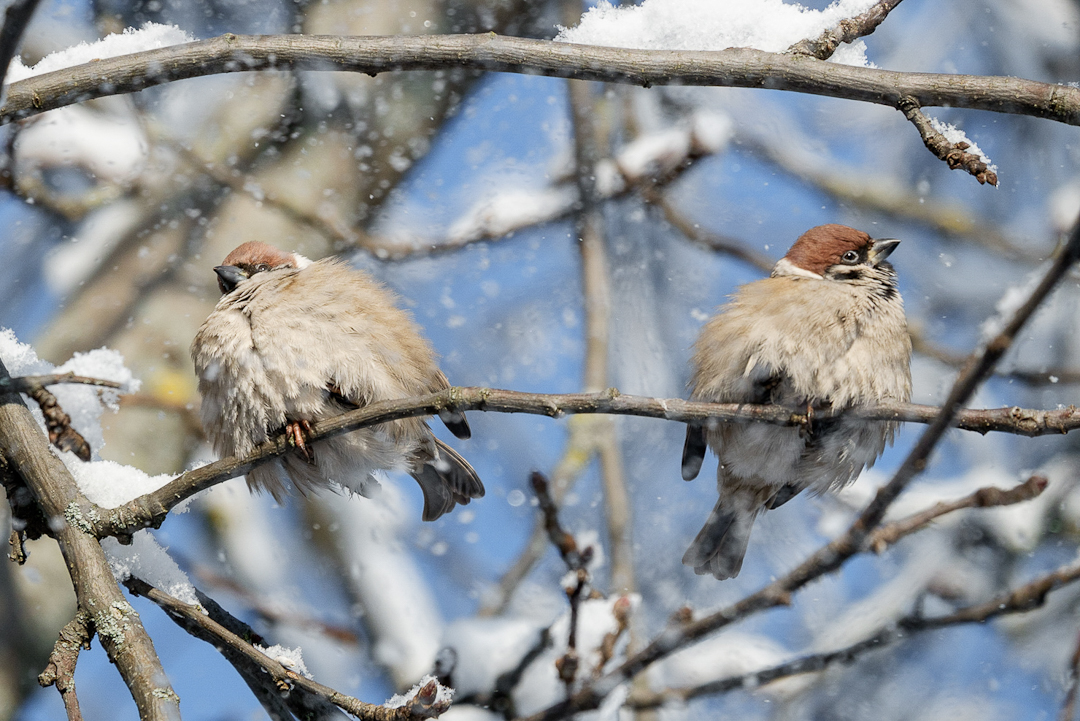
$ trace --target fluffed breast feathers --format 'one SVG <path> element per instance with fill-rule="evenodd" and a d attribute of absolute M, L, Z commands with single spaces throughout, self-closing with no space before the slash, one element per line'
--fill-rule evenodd
<path fill-rule="evenodd" d="M 879 298 L 868 302 L 866 293 L 848 285 L 806 278 L 774 277 L 747 284 L 707 323 L 694 346 L 691 386 L 694 398 L 719 402 L 769 402 L 761 397 L 761 387 L 775 378 L 782 379 L 791 394 L 808 401 L 825 400 L 840 406 L 850 405 L 855 398 L 879 400 L 907 400 L 910 395 L 910 374 L 908 368 L 911 349 L 902 303 L 898 294 L 883 303 Z"/>

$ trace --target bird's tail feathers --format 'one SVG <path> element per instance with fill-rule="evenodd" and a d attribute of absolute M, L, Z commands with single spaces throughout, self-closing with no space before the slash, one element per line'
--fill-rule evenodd
<path fill-rule="evenodd" d="M 434 439 L 436 453 L 417 465 L 411 473 L 420 486 L 424 497 L 423 521 L 433 521 L 453 509 L 456 504 L 466 505 L 471 499 L 483 497 L 485 493 L 484 487 L 476 472 L 467 461 L 451 448 L 438 439 Z"/>
<path fill-rule="evenodd" d="M 683 556 L 682 564 L 693 567 L 697 575 L 712 574 L 715 578 L 722 580 L 735 577 L 740 572 L 757 510 L 739 507 L 743 504 L 731 504 L 731 499 L 722 497 L 716 504 L 704 526 Z"/>

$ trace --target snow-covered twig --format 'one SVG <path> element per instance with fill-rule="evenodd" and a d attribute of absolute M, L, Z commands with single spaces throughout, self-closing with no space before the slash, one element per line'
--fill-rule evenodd
<path fill-rule="evenodd" d="M 905 97 L 900 100 L 899 108 L 918 131 L 926 147 L 936 156 L 947 163 L 950 169 L 963 169 L 977 179 L 980 184 L 988 183 L 995 187 L 998 183 L 998 178 L 993 165 L 989 164 L 988 159 L 969 142 L 961 139 L 952 141 L 937 127 L 933 120 L 923 113 L 918 102 L 914 98 Z"/>
<path fill-rule="evenodd" d="M 792 45 L 786 52 L 793 54 L 809 55 L 820 60 L 826 60 L 832 56 L 840 44 L 853 42 L 859 38 L 872 34 L 894 8 L 900 4 L 901 0 L 881 0 L 860 15 L 842 20 L 835 26 L 828 29 L 816 38 L 802 40 Z"/>

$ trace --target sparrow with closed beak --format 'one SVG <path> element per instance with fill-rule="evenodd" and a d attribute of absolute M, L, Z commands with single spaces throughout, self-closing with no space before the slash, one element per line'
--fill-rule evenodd
<path fill-rule="evenodd" d="M 378 469 L 402 468 L 418 481 L 424 496 L 423 520 L 430 521 L 484 493 L 484 487 L 470 463 L 433 435 L 424 418 L 405 418 L 308 444 L 304 442 L 311 423 L 378 401 L 423 395 L 450 387 L 431 348 L 409 315 L 395 306 L 395 296 L 367 275 L 337 259 L 313 261 L 257 241 L 237 246 L 215 270 L 222 296 L 196 335 L 190 350 L 199 379 L 203 426 L 217 454 L 241 457 L 272 437 L 287 431 L 298 448 L 247 473 L 248 487 L 269 492 L 280 502 L 291 486 L 301 493 L 335 484 L 369 497 L 379 486 L 371 474 Z M 439 415 L 457 438 L 468 438 L 471 431 L 463 414 L 448 411 Z"/>
<path fill-rule="evenodd" d="M 727 305 L 705 325 L 693 349 L 691 386 L 693 400 L 723 403 L 781 404 L 794 408 L 839 410 L 887 401 L 908 401 L 911 391 L 910 368 L 911 345 L 895 271 L 886 259 L 900 242 L 894 239 L 876 239 L 849 227 L 833 224 L 814 227 L 802 235 L 773 269 L 771 277 L 743 285 Z M 804 489 L 821 492 L 848 484 L 875 462 L 895 434 L 897 424 L 858 420 L 841 415 L 810 422 L 806 428 L 747 423 L 688 425 L 682 461 L 682 477 L 690 481 L 698 475 L 707 444 L 720 459 L 716 478 L 720 497 L 705 525 L 682 559 L 700 575 L 709 573 L 722 580 L 739 574 L 754 519 L 763 511 L 779 507 Z"/>

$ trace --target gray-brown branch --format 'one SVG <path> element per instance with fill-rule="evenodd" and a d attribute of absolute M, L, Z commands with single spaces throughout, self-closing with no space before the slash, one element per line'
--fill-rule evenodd
<path fill-rule="evenodd" d="M 672 688 L 648 696 L 630 697 L 627 705 L 636 709 L 658 708 L 666 703 L 677 702 L 683 703 L 693 698 L 740 689 L 753 689 L 782 678 L 820 671 L 836 663 L 852 663 L 867 652 L 900 640 L 919 632 L 968 623 L 981 623 L 998 616 L 1025 612 L 1042 605 L 1050 591 L 1080 579 L 1080 565 L 1060 569 L 987 602 L 967 607 L 947 615 L 927 618 L 917 614 L 908 615 L 865 639 L 842 649 L 804 656 L 766 669 L 737 676 L 720 679 L 689 688 Z M 1074 658 L 1074 664 L 1080 656 L 1079 652 Z"/>
<path fill-rule="evenodd" d="M 114 580 L 108 561 L 90 525 L 91 518 L 81 516 L 81 509 L 97 508 L 78 492 L 75 480 L 65 466 L 49 449 L 48 441 L 17 393 L 0 389 L 0 451 L 9 472 L 19 479 L 50 523 L 49 533 L 58 543 L 71 577 L 79 608 L 92 623 L 109 658 L 116 666 L 128 687 L 144 721 L 162 721 L 179 717 L 179 700 L 169 682 L 152 643 L 139 618 Z M 6 369 L 0 361 L 0 378 L 9 377 Z"/>
<path fill-rule="evenodd" d="M 127 583 L 129 590 L 154 602 L 170 615 L 176 623 L 193 635 L 222 649 L 222 653 L 234 663 L 240 657 L 249 665 L 266 673 L 282 695 L 287 695 L 295 688 L 339 707 L 362 721 L 411 721 L 436 717 L 448 708 L 448 704 L 435 703 L 435 689 L 426 694 L 424 688 L 412 703 L 396 708 L 366 703 L 307 678 L 272 658 L 208 615 L 198 606 L 185 603 L 137 578 L 131 578 Z"/>
<path fill-rule="evenodd" d="M 182 79 L 222 73 L 278 69 L 354 71 L 372 75 L 397 70 L 433 70 L 457 67 L 491 71 L 523 73 L 649 86 L 654 85 L 724 86 L 784 90 L 880 104 L 898 108 L 903 97 L 911 97 L 921 106 L 951 106 L 1033 116 L 1075 125 L 1080 124 L 1080 89 L 1010 77 L 909 73 L 841 65 L 802 55 L 788 55 L 741 48 L 718 51 L 659 51 L 601 47 L 491 35 L 381 36 L 360 37 L 287 35 L 243 36 L 229 34 L 206 40 L 101 60 L 11 83 L 6 102 L 0 109 L 0 124 L 93 98 L 128 93 Z"/>
<path fill-rule="evenodd" d="M 685 423 L 732 422 L 762 422 L 777 425 L 805 425 L 805 409 L 798 411 L 780 406 L 700 403 L 676 399 L 659 399 L 619 394 L 615 389 L 593 394 L 537 394 L 473 387 L 455 387 L 422 397 L 380 402 L 313 424 L 310 438 L 312 442 L 388 421 L 437 413 L 442 409 L 533 414 L 559 418 L 569 414 L 612 414 L 650 417 Z M 228 457 L 182 474 L 165 486 L 111 510 L 89 505 L 82 510 L 99 537 L 114 535 L 123 540 L 139 529 L 159 526 L 172 507 L 198 492 L 229 479 L 244 475 L 257 465 L 295 450 L 284 434 L 242 458 Z M 961 410 L 948 425 L 975 432 L 999 431 L 1029 436 L 1067 433 L 1080 427 L 1080 410 L 1072 406 L 1057 410 L 1040 410 L 1013 408 Z M 892 403 L 846 411 L 850 415 L 870 421 L 898 421 L 932 423 L 939 413 L 938 407 L 903 403 Z M 835 411 L 818 410 L 813 417 L 819 420 L 835 416 Z"/>

